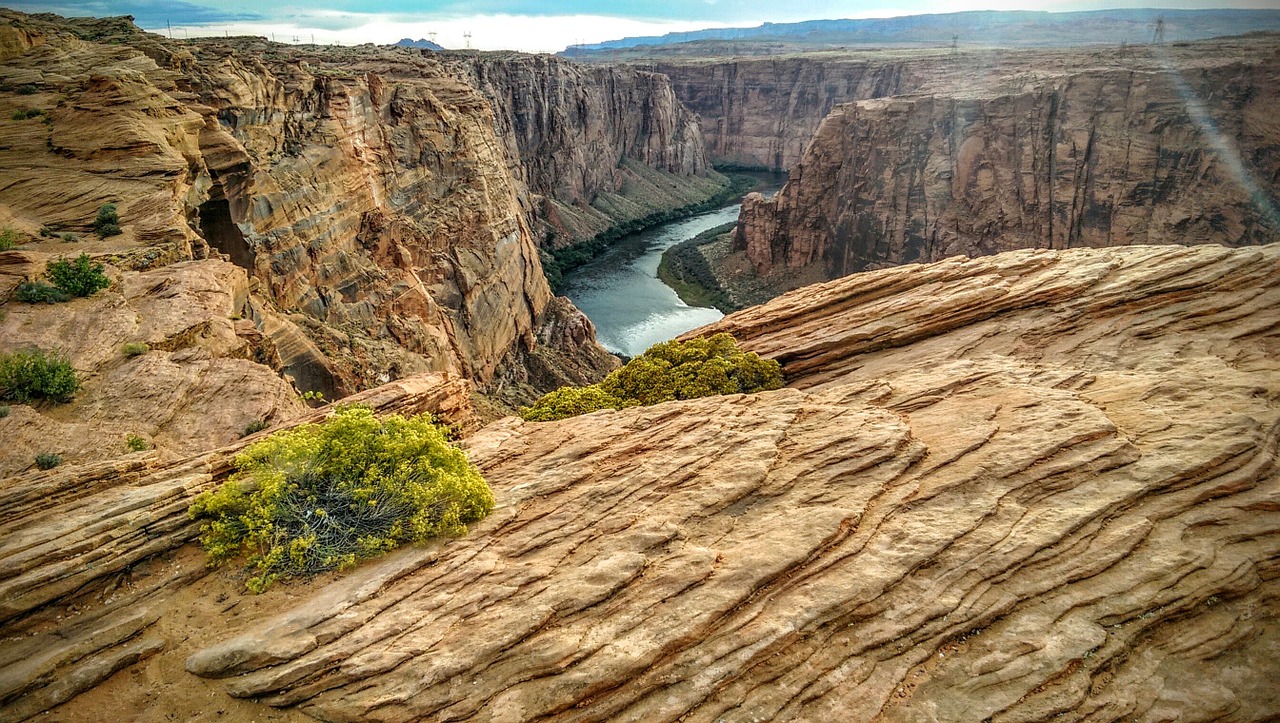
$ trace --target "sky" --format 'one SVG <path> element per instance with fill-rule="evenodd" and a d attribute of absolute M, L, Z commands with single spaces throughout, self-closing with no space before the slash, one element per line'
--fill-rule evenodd
<path fill-rule="evenodd" d="M 0 5 L 26 12 L 54 12 L 69 16 L 133 15 L 139 27 L 180 37 L 247 34 L 271 37 L 280 42 L 314 42 L 328 44 L 393 43 L 402 38 L 434 37 L 436 42 L 448 48 L 509 49 L 531 52 L 557 52 L 571 44 L 717 27 L 753 27 L 765 22 L 791 22 L 816 19 L 889 17 L 923 13 L 1025 9 L 1061 11 L 1109 9 L 1118 7 L 1213 8 L 1278 8 L 1280 0 L 1145 0 L 1110 2 L 1087 0 L 808 0 L 785 2 L 772 0 L 323 0 L 267 2 L 259 0 L 0 0 Z"/>

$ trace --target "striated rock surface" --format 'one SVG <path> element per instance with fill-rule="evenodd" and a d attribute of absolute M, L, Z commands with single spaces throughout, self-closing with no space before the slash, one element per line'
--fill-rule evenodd
<path fill-rule="evenodd" d="M 1280 248 L 1139 247 L 1029 251 L 871 272 L 797 291 L 693 333 L 730 331 L 747 347 L 783 362 L 789 388 L 763 394 L 700 399 L 537 424 L 507 418 L 470 435 L 465 444 L 495 490 L 499 508 L 461 540 L 398 552 L 340 578 L 271 591 L 271 598 L 214 599 L 213 575 L 199 578 L 199 557 L 176 549 L 158 575 L 127 581 L 101 618 L 97 584 L 64 575 L 93 574 L 102 582 L 126 563 L 121 540 L 150 540 L 155 553 L 182 541 L 163 522 L 217 475 L 207 470 L 163 504 L 106 505 L 50 495 L 38 512 L 14 502 L 0 570 L 25 570 L 11 588 L 6 637 L 20 642 L 0 672 L 3 712 L 18 719 L 57 701 L 61 720 L 89 720 L 104 699 L 142 721 L 211 708 L 264 718 L 274 707 L 327 720 L 1044 720 L 1265 720 L 1280 715 L 1275 686 L 1280 638 L 1280 358 Z M 58 472 L 98 496 L 154 494 L 122 474 L 82 467 Z M 53 536 L 38 520 L 74 520 L 87 539 L 49 559 Z"/>
<path fill-rule="evenodd" d="M 236 443 L 167 463 L 154 452 L 0 479 L 0 557 L 6 561 L 0 574 L 0 619 L 6 643 L 0 649 L 0 720 L 19 720 L 34 715 L 110 678 L 117 671 L 160 654 L 176 645 L 199 635 L 209 621 L 194 620 L 191 605 L 204 614 L 225 615 L 240 603 L 223 604 L 239 582 L 203 581 L 208 572 L 198 551 L 177 549 L 196 538 L 199 525 L 188 518 L 187 509 L 194 497 L 224 481 L 232 471 L 235 454 L 264 435 L 258 434 Z M 466 431 L 476 422 L 470 402 L 473 385 L 453 375 L 434 373 L 409 378 L 352 396 L 346 402 L 368 405 L 378 413 L 431 414 Z M 138 685 L 133 694 L 162 702 L 163 712 L 112 703 L 114 715 L 136 720 L 211 717 L 214 710 L 199 707 L 205 702 Z M 271 428 L 282 429 L 322 419 L 331 410 L 323 408 Z M 70 713 L 71 718 L 101 720 L 102 706 Z M 269 609 L 266 600 L 245 605 L 260 614 Z"/>
<path fill-rule="evenodd" d="M 697 117 L 678 101 L 667 76 L 626 66 L 581 66 L 553 56 L 498 53 L 470 54 L 446 55 L 446 66 L 489 99 L 495 111 L 496 129 L 514 163 L 512 170 L 529 191 L 522 199 L 539 243 L 553 249 L 583 241 L 618 226 L 627 226 L 709 200 L 724 188 L 728 181 L 711 169 Z"/>
<path fill-rule="evenodd" d="M 746 345 L 783 360 L 791 388 L 774 393 L 690 401 L 537 425 L 506 420 L 471 437 L 468 448 L 499 491 L 500 509 L 469 537 L 422 556 L 432 564 L 405 575 L 408 555 L 329 586 L 317 599 L 189 658 L 190 671 L 224 677 L 231 695 L 300 708 L 321 719 L 644 720 L 943 720 L 1085 718 L 1267 719 L 1280 713 L 1274 693 L 1280 554 L 1276 330 L 1280 312 L 1280 251 L 1144 248 L 1111 251 L 1027 252 L 870 275 L 800 292 L 706 329 L 741 333 Z"/>
<path fill-rule="evenodd" d="M 828 278 L 887 265 L 1037 247 L 1064 248 L 1156 243 L 1249 245 L 1274 241 L 1280 233 L 1280 126 L 1275 117 L 1279 40 L 1270 34 L 1254 37 L 1127 51 L 1116 49 L 1015 55 L 977 75 L 966 77 L 953 71 L 934 77 L 911 95 L 855 102 L 838 107 L 822 122 L 785 188 L 775 198 L 750 197 L 745 201 L 735 242 L 762 276 L 788 277 L 809 268 Z"/>

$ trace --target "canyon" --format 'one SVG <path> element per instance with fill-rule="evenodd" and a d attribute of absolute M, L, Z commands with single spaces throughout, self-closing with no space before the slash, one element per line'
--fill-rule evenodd
<path fill-rule="evenodd" d="M 1280 182 L 1280 36 L 1266 34 L 1120 49 L 871 48 L 732 58 L 655 50 L 622 63 L 406 47 L 283 45 L 252 37 L 172 40 L 141 31 L 129 20 L 0 13 L 0 222 L 18 244 L 0 252 L 0 353 L 35 347 L 64 351 L 85 385 L 69 404 L 11 403 L 0 424 L 0 720 L 98 721 L 105 710 L 132 720 L 854 720 L 1271 720 L 1280 714 L 1280 227 L 1275 211 Z M 461 537 L 399 549 L 355 568 L 246 594 L 243 570 L 207 567 L 189 504 L 233 475 L 236 455 L 271 433 L 322 420 L 343 404 L 364 404 L 380 415 L 429 413 L 452 429 L 493 490 L 497 508 Z M 724 332 L 783 369 L 779 390 L 678 401 L 535 423 L 509 414 L 547 389 L 593 382 L 620 363 L 597 343 L 594 324 L 547 282 L 552 269 L 622 233 L 723 199 L 732 167 L 790 170 L 777 196 L 749 195 L 719 260 L 776 297 L 684 334 L 684 339 Z M 105 266 L 111 287 L 61 304 L 19 303 L 15 290 L 52 260 L 85 253 Z M 119 235 L 94 234 L 94 215 L 108 202 L 119 210 Z M 36 470 L 40 451 L 59 452 L 62 465 Z"/>
<path fill-rule="evenodd" d="M 474 381 L 497 399 L 520 404 L 562 384 L 591 382 L 618 363 L 595 343 L 591 322 L 549 290 L 540 262 L 547 245 L 568 245 L 711 200 L 728 182 L 709 167 L 695 118 L 675 100 L 666 77 L 641 71 L 576 69 L 566 61 L 541 57 L 442 56 L 404 48 L 295 48 L 249 38 L 180 43 L 141 32 L 126 19 L 67 19 L 4 12 L 1 79 L 5 109 L 40 114 L 0 127 L 0 223 L 27 241 L 0 257 L 0 291 L 9 295 L 22 279 L 38 276 L 47 261 L 84 252 L 107 264 L 116 288 L 67 307 L 8 303 L 0 326 L 1 352 L 33 345 L 63 349 L 86 381 L 86 392 L 58 419 L 33 411 L 19 414 L 26 432 L 63 425 L 58 445 L 73 458 L 119 444 L 126 430 L 182 453 L 194 450 L 176 441 L 202 425 L 209 444 L 226 443 L 253 421 L 285 419 L 304 407 L 289 399 L 288 385 L 332 399 L 415 373 L 444 370 Z M 203 407 L 155 408 L 112 396 L 163 366 L 189 379 L 232 361 L 261 402 L 248 404 L 214 392 Z M 123 234 L 95 239 L 89 227 L 99 206 L 117 206 Z M 146 342 L 154 351 L 141 361 L 121 358 L 119 346 Z M 157 303 L 169 310 L 163 325 L 123 319 L 148 317 Z M 182 299 L 211 297 L 184 317 Z M 4 468 L 13 472 L 32 462 L 5 457 Z M 67 328 L 68 310 L 80 326 Z"/>

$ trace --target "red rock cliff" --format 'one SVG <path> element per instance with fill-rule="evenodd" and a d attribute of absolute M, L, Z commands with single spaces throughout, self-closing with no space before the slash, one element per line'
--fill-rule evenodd
<path fill-rule="evenodd" d="M 838 107 L 823 122 L 783 191 L 770 201 L 754 195 L 745 201 L 735 242 L 762 275 L 819 266 L 829 278 L 879 266 L 1032 247 L 1059 248 L 1157 243 L 1249 245 L 1276 240 L 1280 225 L 1275 212 L 1280 180 L 1280 125 L 1276 78 L 1280 70 L 1274 37 L 1198 44 L 1135 57 L 1092 53 L 1067 58 L 1094 64 L 1083 71 L 1048 56 L 1037 73 L 1006 71 L 967 85 L 953 78 L 930 94 L 861 101 Z"/>

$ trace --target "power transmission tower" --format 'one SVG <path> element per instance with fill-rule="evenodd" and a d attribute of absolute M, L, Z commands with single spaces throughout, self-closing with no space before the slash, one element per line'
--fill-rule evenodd
<path fill-rule="evenodd" d="M 427 32 L 427 35 L 429 40 L 433 43 L 435 43 L 436 35 L 437 37 L 437 32 L 433 31 Z"/>
<path fill-rule="evenodd" d="M 1153 36 L 1153 44 L 1161 44 L 1164 42 L 1165 22 L 1164 18 L 1161 14 L 1156 20 Z"/>
<path fill-rule="evenodd" d="M 472 35 L 470 31 L 462 33 L 465 40 L 465 45 L 466 49 L 471 49 L 472 47 L 471 41 Z"/>
<path fill-rule="evenodd" d="M 957 54 L 958 50 L 958 34 L 953 34 L 951 50 L 952 55 Z"/>

